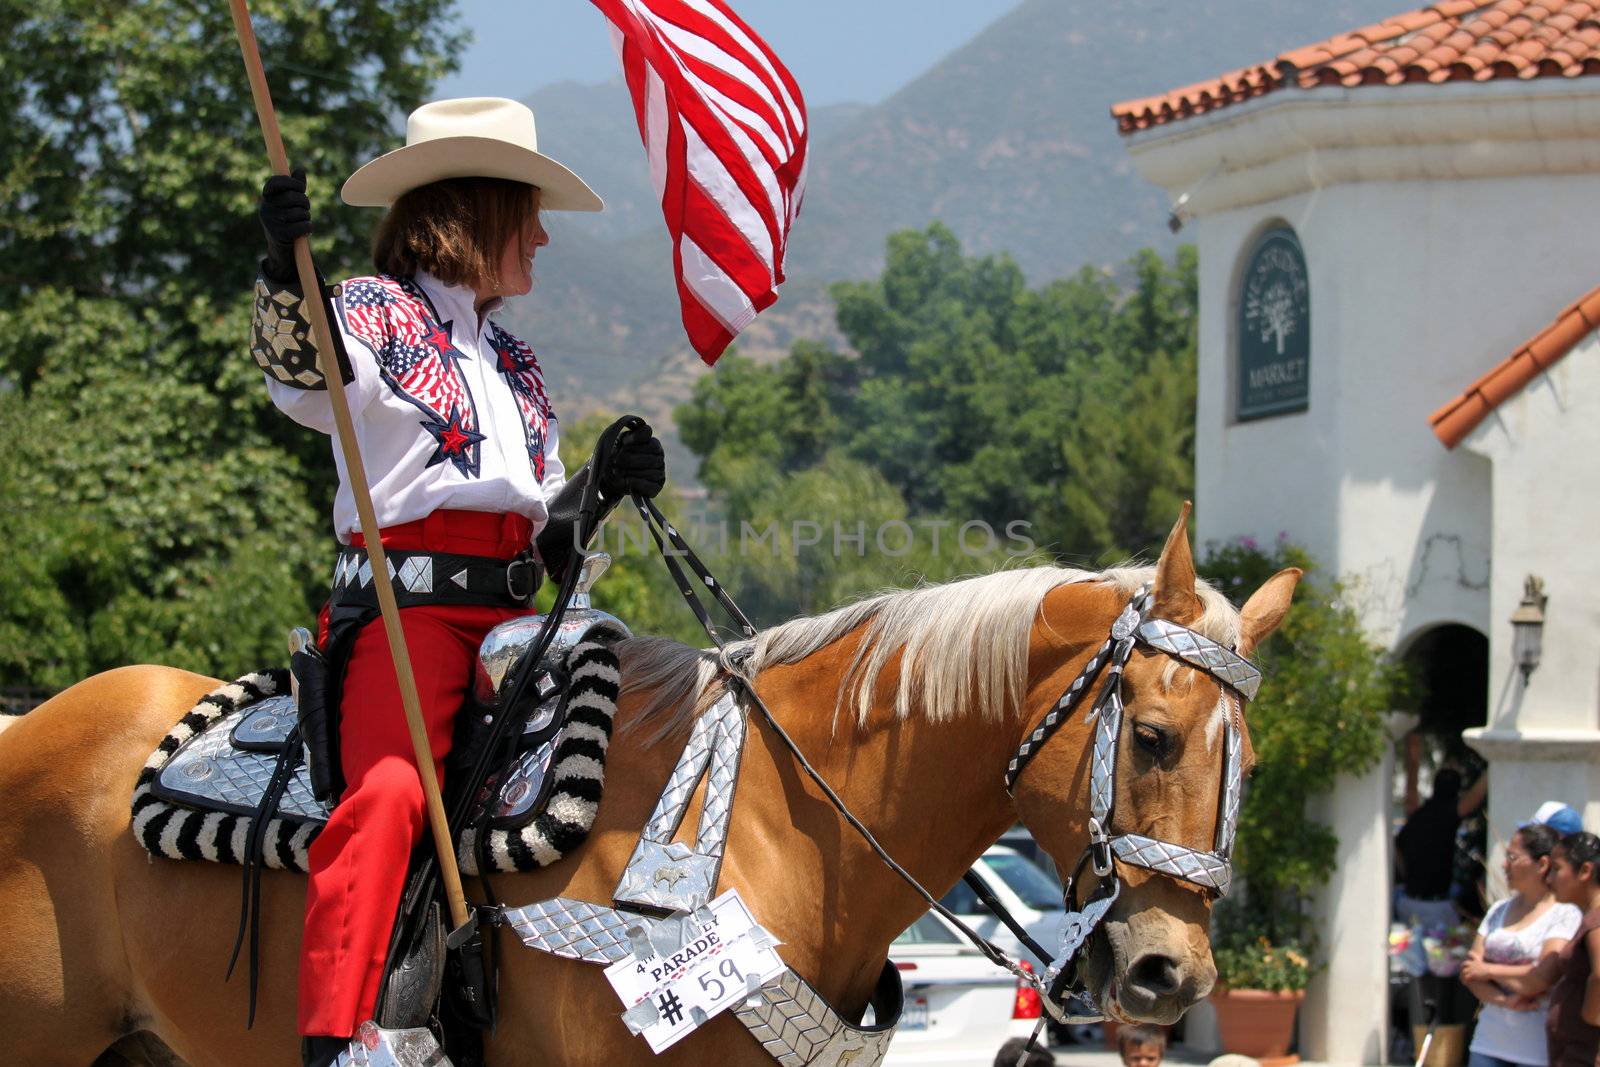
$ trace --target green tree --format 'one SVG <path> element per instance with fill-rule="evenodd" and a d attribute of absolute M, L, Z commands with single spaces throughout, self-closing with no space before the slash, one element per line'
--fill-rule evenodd
<path fill-rule="evenodd" d="M 1185 247 L 1171 263 L 1147 251 L 1128 264 L 1126 287 L 1093 270 L 1032 290 L 1008 257 L 966 258 L 950 230 L 938 224 L 890 237 L 885 270 L 877 280 L 834 285 L 838 323 L 855 353 L 853 359 L 805 341 L 775 365 L 759 366 L 729 356 L 676 413 L 686 444 L 701 457 L 700 478 L 735 519 L 745 519 L 789 477 L 845 458 L 869 466 L 902 500 L 908 515 L 984 521 L 998 531 L 1014 520 L 1028 520 L 1060 552 L 1104 560 L 1156 548 L 1192 485 L 1196 294 L 1196 255 Z"/>
<path fill-rule="evenodd" d="M 0 1 L 8 32 L 0 44 L 0 100 L 8 119 L 0 128 L 0 419 L 12 447 L 0 485 L 0 533 L 26 565 L 0 576 L 0 682 L 63 685 L 83 674 L 130 661 L 156 660 L 218 675 L 281 659 L 283 630 L 304 620 L 327 580 L 328 508 L 334 485 L 328 440 L 299 428 L 272 409 L 246 348 L 251 283 L 262 240 L 253 202 L 268 169 L 226 5 L 157 0 L 128 6 L 93 0 Z M 419 103 L 461 48 L 447 0 L 296 4 L 267 0 L 255 5 L 256 29 L 291 157 L 311 173 L 319 263 L 331 277 L 358 266 L 371 218 L 334 203 L 337 180 L 393 141 L 393 116 Z"/>

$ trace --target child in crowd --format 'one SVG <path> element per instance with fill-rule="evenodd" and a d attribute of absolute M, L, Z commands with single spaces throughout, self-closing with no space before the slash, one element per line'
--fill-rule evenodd
<path fill-rule="evenodd" d="M 1118 1049 L 1124 1067 L 1160 1067 L 1167 1047 L 1167 1038 L 1164 1028 L 1151 1025 L 1121 1025 L 1116 1032 Z"/>
<path fill-rule="evenodd" d="M 1036 1044 L 1030 1048 L 1028 1039 L 1018 1037 L 1010 1039 L 1002 1046 L 994 1061 L 994 1067 L 1053 1067 L 1055 1059 L 1046 1049 Z"/>

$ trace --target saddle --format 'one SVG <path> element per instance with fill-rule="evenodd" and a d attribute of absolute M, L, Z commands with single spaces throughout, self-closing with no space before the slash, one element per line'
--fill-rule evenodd
<path fill-rule="evenodd" d="M 510 668 L 539 633 L 543 615 L 510 620 L 491 631 L 481 646 L 474 689 L 458 720 L 457 742 L 446 772 L 473 759 L 489 724 L 505 713 L 523 722 L 510 760 L 493 774 L 471 806 L 457 852 L 464 874 L 534 870 L 557 861 L 583 842 L 593 821 L 603 786 L 605 743 L 615 711 L 619 679 L 612 643 L 631 634 L 623 622 L 590 606 L 584 597 L 568 609 L 537 670 L 531 696 L 520 708 L 501 708 L 501 690 Z M 309 846 L 326 822 L 332 807 L 316 797 L 307 763 L 298 757 L 298 716 L 287 670 L 275 669 L 249 674 L 205 696 L 163 739 L 142 770 L 133 797 L 133 831 L 149 853 L 172 859 L 244 863 L 252 833 L 261 834 L 261 861 L 270 868 L 307 871 Z"/>

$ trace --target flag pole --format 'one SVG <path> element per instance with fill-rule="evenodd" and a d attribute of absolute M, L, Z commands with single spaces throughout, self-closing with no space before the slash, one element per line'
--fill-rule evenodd
<path fill-rule="evenodd" d="M 453 927 L 459 930 L 470 920 L 439 785 L 385 554 L 342 380 L 307 238 L 296 238 L 293 248 L 298 275 L 317 344 L 318 366 L 327 384 L 339 442 L 371 566 L 372 577 L 394 665 L 426 803 L 427 814 L 441 870 Z M 288 175 L 289 165 L 253 31 L 247 0 L 229 0 L 258 118 L 274 173 Z"/>

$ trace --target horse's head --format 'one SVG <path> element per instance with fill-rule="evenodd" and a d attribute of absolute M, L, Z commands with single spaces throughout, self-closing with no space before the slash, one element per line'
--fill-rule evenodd
<path fill-rule="evenodd" d="M 1239 778 L 1252 763 L 1243 707 L 1256 679 L 1242 659 L 1281 623 L 1301 572 L 1287 569 L 1267 581 L 1237 614 L 1219 595 L 1197 584 L 1187 537 L 1187 505 L 1165 546 L 1145 600 L 1106 584 L 1062 587 L 1047 596 L 1033 631 L 1023 745 L 1013 787 L 1019 815 L 1069 881 L 1068 911 L 1103 912 L 1103 919 L 1077 955 L 1078 978 L 1103 1013 L 1118 1020 L 1170 1023 L 1210 990 L 1216 977 L 1208 940 L 1211 902 L 1227 888 Z M 1063 700 L 1077 681 L 1084 695 Z M 1109 907 L 1086 908 L 1115 894 Z M 1050 740 L 1056 719 L 1063 736 Z"/>

